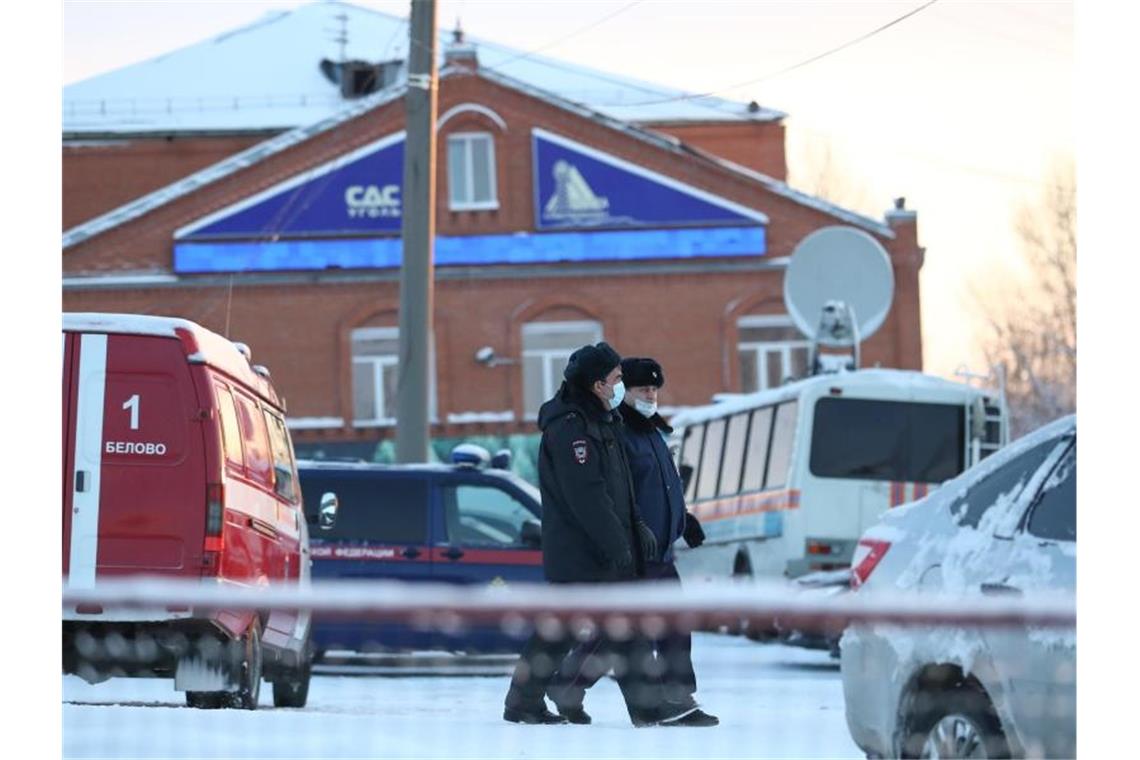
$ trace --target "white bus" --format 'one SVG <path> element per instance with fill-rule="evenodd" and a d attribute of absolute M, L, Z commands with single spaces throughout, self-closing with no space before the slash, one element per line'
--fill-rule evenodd
<path fill-rule="evenodd" d="M 812 376 L 780 387 L 681 411 L 672 419 L 674 452 L 686 482 L 687 508 L 700 519 L 706 534 L 705 544 L 692 550 L 677 542 L 676 562 L 682 578 L 692 580 L 728 577 L 800 578 L 812 572 L 848 569 L 860 535 L 888 508 L 919 498 L 1008 442 L 1004 395 L 915 372 L 885 369 L 864 369 Z"/>

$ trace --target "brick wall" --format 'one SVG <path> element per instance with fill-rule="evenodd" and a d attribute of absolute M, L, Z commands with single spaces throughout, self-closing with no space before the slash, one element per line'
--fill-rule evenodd
<path fill-rule="evenodd" d="M 248 135 L 227 137 L 195 137 L 139 138 L 64 144 L 62 160 L 63 229 L 66 230 L 206 167 L 264 140 L 265 136 Z"/>
<path fill-rule="evenodd" d="M 647 128 L 677 137 L 688 144 L 785 182 L 787 174 L 784 124 L 775 122 L 721 122 L 717 123 L 676 124 L 667 123 L 645 124 Z"/>
<path fill-rule="evenodd" d="M 479 347 L 490 344 L 502 357 L 519 357 L 522 326 L 526 321 L 590 317 L 603 323 L 605 335 L 623 354 L 656 356 L 669 377 L 660 402 L 664 405 L 704 404 L 715 392 L 739 390 L 735 320 L 746 314 L 782 312 L 782 270 L 754 268 L 733 259 L 734 271 L 719 271 L 712 259 L 693 272 L 616 274 L 605 264 L 586 272 L 559 264 L 491 277 L 439 271 L 435 287 L 435 324 L 438 413 L 442 421 L 451 413 L 513 410 L 520 422 L 437 427 L 437 436 L 534 430 L 523 420 L 522 371 L 520 365 L 481 366 L 472 357 Z M 760 184 L 692 154 L 679 154 L 476 76 L 448 78 L 441 83 L 439 113 L 470 103 L 491 109 L 507 126 L 480 112 L 461 109 L 438 133 L 437 231 L 446 235 L 477 235 L 534 230 L 530 129 L 538 126 L 768 214 L 768 258 L 787 255 L 811 231 L 840 221 L 825 212 L 773 193 Z M 397 324 L 398 271 L 330 281 L 315 274 L 300 273 L 271 282 L 238 273 L 231 277 L 187 278 L 188 286 L 126 289 L 67 289 L 62 300 L 66 311 L 120 311 L 183 316 L 251 345 L 256 362 L 268 365 L 293 417 L 352 417 L 350 333 L 355 326 Z M 64 251 L 65 274 L 170 268 L 174 229 L 401 128 L 404 108 L 399 100 Z M 879 237 L 895 263 L 895 304 L 884 326 L 863 345 L 863 364 L 920 369 L 921 353 L 917 272 L 922 260 L 912 216 L 893 220 L 896 238 Z M 494 135 L 500 209 L 455 213 L 447 206 L 446 135 L 475 129 Z M 297 440 L 373 440 L 391 430 L 298 431 Z M 77 201 L 65 186 L 65 217 Z M 150 177 L 174 173 L 167 166 Z"/>

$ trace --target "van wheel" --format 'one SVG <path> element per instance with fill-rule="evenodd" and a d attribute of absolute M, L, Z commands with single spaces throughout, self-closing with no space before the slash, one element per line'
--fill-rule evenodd
<path fill-rule="evenodd" d="M 311 677 L 312 649 L 310 644 L 306 644 L 301 657 L 301 663 L 297 669 L 284 672 L 273 681 L 273 701 L 275 707 L 285 707 L 300 708 L 306 705 Z"/>
<path fill-rule="evenodd" d="M 240 641 L 240 661 L 235 664 L 238 686 L 236 691 L 228 693 L 230 700 L 230 706 L 241 709 L 254 710 L 258 705 L 262 672 L 262 655 L 258 622 L 256 618 Z"/>
<path fill-rule="evenodd" d="M 258 623 L 256 619 L 240 640 L 228 642 L 222 661 L 233 675 L 233 679 L 237 682 L 237 689 L 233 691 L 186 691 L 187 706 L 200 709 L 214 709 L 229 707 L 253 710 L 258 704 L 262 671 L 262 655 Z"/>
<path fill-rule="evenodd" d="M 200 709 L 218 709 L 222 707 L 227 703 L 227 692 L 214 692 L 186 691 L 186 702 L 188 707 Z"/>

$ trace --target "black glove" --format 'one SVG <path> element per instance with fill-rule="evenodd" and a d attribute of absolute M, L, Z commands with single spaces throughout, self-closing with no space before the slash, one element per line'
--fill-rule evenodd
<path fill-rule="evenodd" d="M 690 512 L 686 512 L 684 520 L 683 537 L 689 547 L 695 548 L 701 545 L 705 540 L 705 534 L 698 519 Z"/>
<path fill-rule="evenodd" d="M 634 559 L 631 552 L 627 550 L 621 558 L 612 564 L 613 569 L 620 575 L 632 574 L 634 571 Z"/>
<path fill-rule="evenodd" d="M 658 561 L 658 546 L 656 538 L 651 529 L 642 521 L 638 521 L 636 524 L 638 536 L 643 556 L 646 561 Z"/>

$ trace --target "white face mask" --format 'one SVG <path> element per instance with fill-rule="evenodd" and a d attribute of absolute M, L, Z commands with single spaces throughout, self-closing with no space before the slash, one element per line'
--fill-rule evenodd
<path fill-rule="evenodd" d="M 638 398 L 635 398 L 633 402 L 635 409 L 642 415 L 647 418 L 653 417 L 656 413 L 658 408 L 656 402 L 648 402 Z"/>
<path fill-rule="evenodd" d="M 609 400 L 609 408 L 613 410 L 617 409 L 621 404 L 625 395 L 625 388 L 623 380 L 613 386 L 614 395 Z"/>

